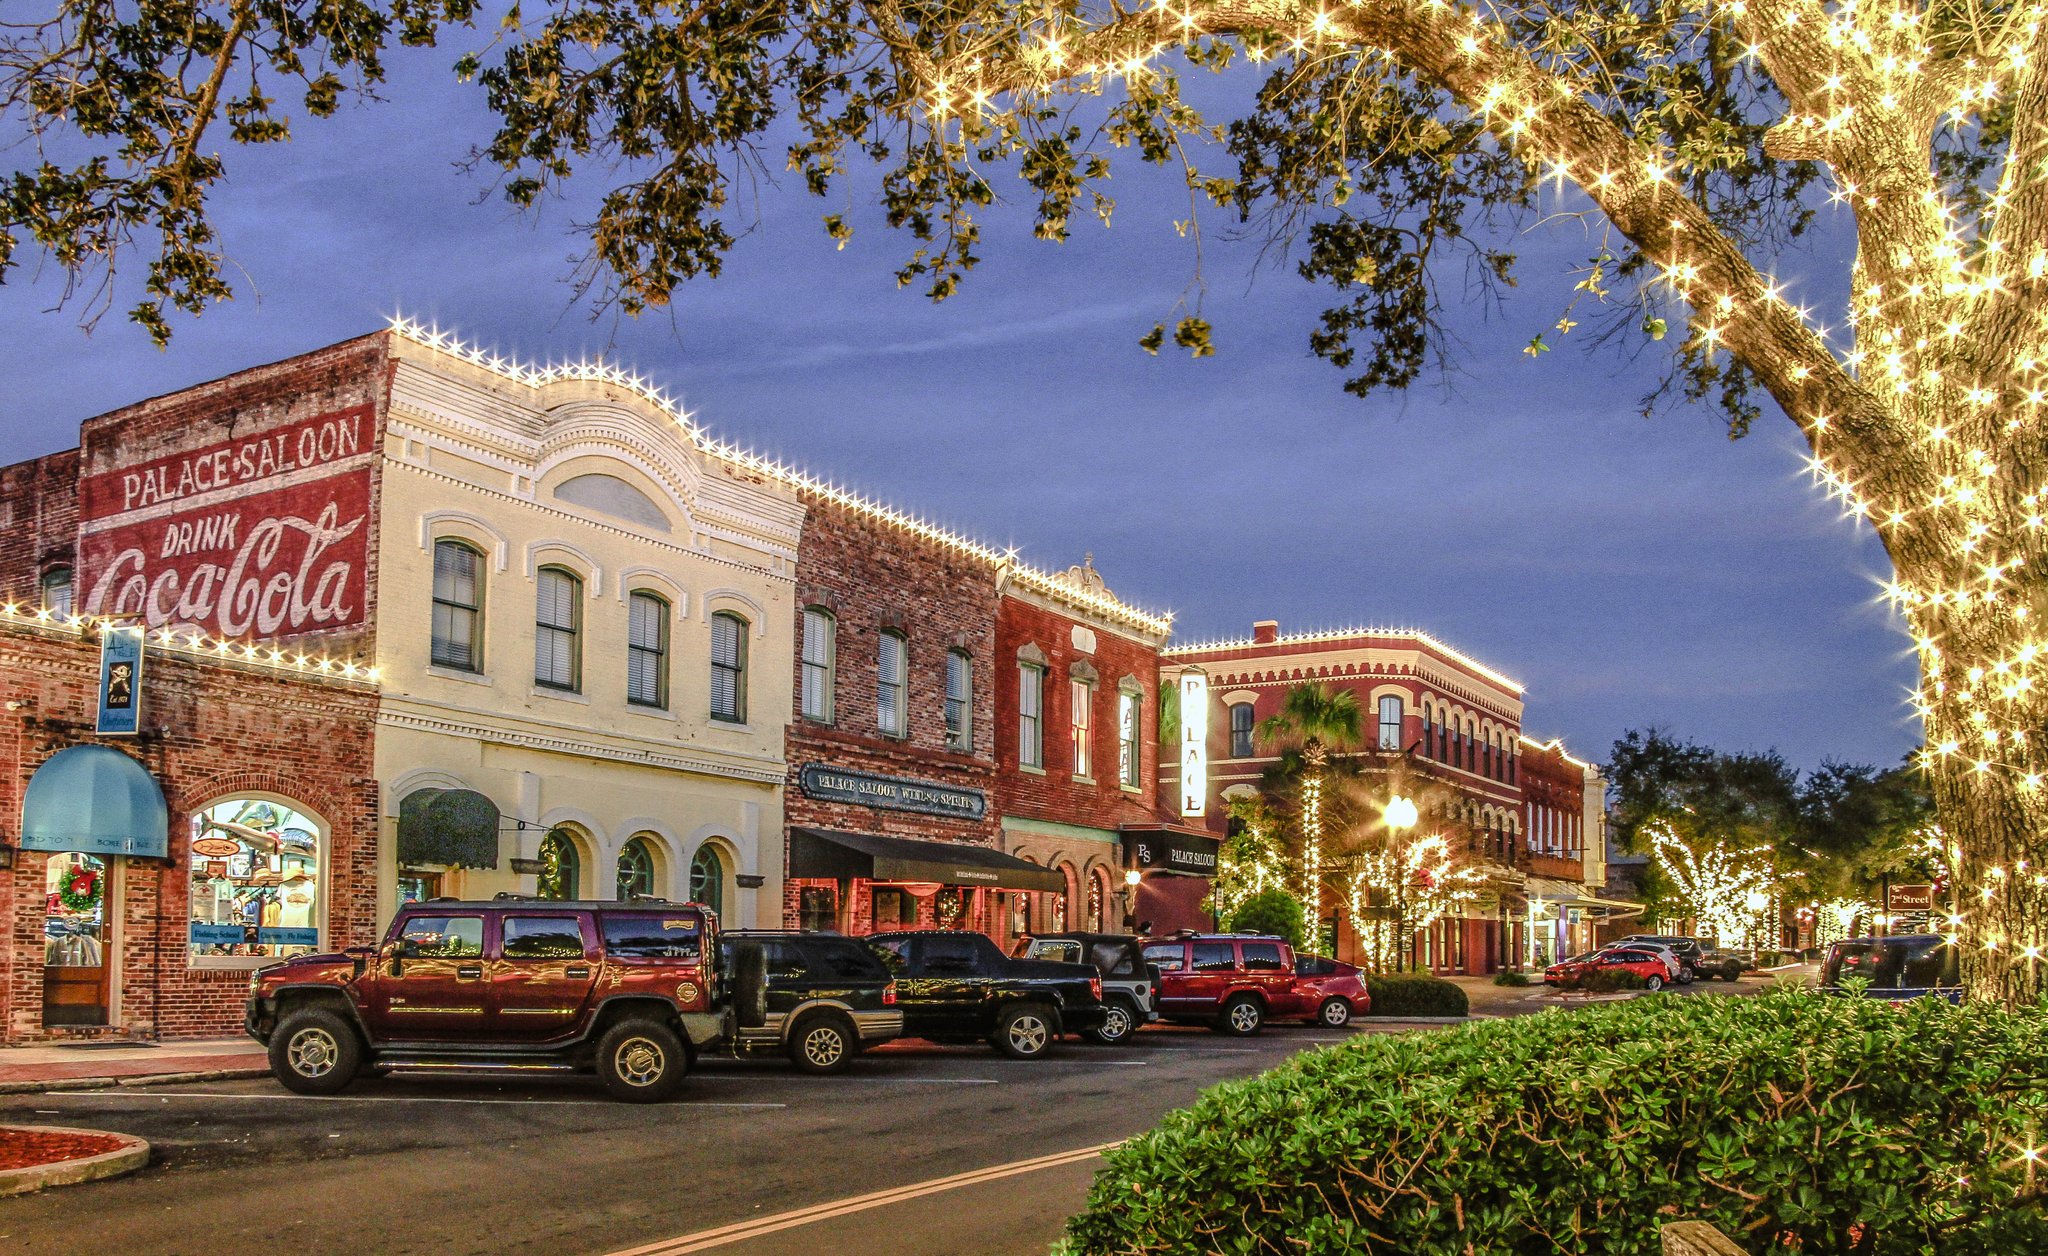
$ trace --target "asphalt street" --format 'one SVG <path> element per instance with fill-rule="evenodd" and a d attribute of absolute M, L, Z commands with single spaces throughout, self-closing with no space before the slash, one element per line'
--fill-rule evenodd
<path fill-rule="evenodd" d="M 1118 1049 L 1068 1042 L 1042 1061 L 1011 1061 L 983 1047 L 899 1042 L 866 1054 L 842 1077 L 810 1078 L 777 1061 L 702 1061 L 678 1103 L 644 1106 L 614 1103 L 588 1078 L 510 1083 L 441 1077 L 367 1079 L 334 1098 L 295 1097 L 269 1079 L 0 1097 L 0 1123 L 74 1125 L 140 1134 L 154 1146 L 152 1167 L 130 1177 L 0 1201 L 0 1251 L 30 1256 L 432 1253 L 498 1253 L 776 1256 L 1041 1256 L 1085 1198 L 1103 1147 L 1143 1131 L 1214 1083 L 1262 1072 L 1295 1053 L 1401 1027 L 1364 1021 L 1348 1031 L 1274 1025 L 1252 1039 L 1229 1038 L 1199 1029 L 1149 1029 Z M 1495 1012 L 1536 1010 L 1519 992 Z"/>

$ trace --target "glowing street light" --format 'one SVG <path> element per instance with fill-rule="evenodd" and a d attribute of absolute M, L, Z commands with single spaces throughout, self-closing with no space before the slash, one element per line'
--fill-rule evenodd
<path fill-rule="evenodd" d="M 1419 813 L 1415 803 L 1402 795 L 1393 795 L 1383 810 L 1383 820 L 1391 829 L 1400 830 L 1414 827 L 1419 822 Z"/>

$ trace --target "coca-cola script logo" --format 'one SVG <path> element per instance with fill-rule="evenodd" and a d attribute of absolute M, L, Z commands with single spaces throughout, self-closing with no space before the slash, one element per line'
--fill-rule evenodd
<path fill-rule="evenodd" d="M 87 613 L 140 617 L 147 627 L 197 630 L 228 638 L 288 636 L 353 627 L 365 621 L 369 488 L 368 409 L 329 415 L 134 468 L 103 473 L 86 481 L 80 546 L 82 603 Z"/>

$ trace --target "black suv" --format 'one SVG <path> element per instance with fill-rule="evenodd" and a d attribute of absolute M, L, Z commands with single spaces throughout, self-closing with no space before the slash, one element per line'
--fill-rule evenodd
<path fill-rule="evenodd" d="M 1699 974 L 1703 958 L 1703 950 L 1698 938 L 1678 935 L 1629 935 L 1614 946 L 1629 943 L 1654 943 L 1670 949 L 1681 964 L 1678 979 L 1679 984 L 1691 984 Z"/>
<path fill-rule="evenodd" d="M 1841 984 L 1845 979 L 1860 978 L 1868 983 L 1862 990 L 1864 997 L 1892 1000 L 1935 997 L 1959 1003 L 1962 993 L 1957 947 L 1938 935 L 1914 934 L 1852 939 L 1834 943 L 1827 952 L 1820 978 L 1821 989 L 1840 995 L 1847 992 Z"/>
<path fill-rule="evenodd" d="M 1102 1027 L 1108 1016 L 1101 999 L 1101 977 L 1091 965 L 1009 958 L 984 934 L 960 931 L 918 931 L 876 934 L 865 940 L 896 977 L 905 1035 L 940 1042 L 985 1041 L 1014 1059 L 1041 1057 L 1061 1033 L 1081 1033 Z"/>
<path fill-rule="evenodd" d="M 870 950 L 853 937 L 763 930 L 725 932 L 718 940 L 727 974 L 761 972 L 761 981 L 743 987 L 761 992 L 757 999 L 736 998 L 737 1030 L 721 1047 L 726 1053 L 738 1056 L 782 1052 L 802 1071 L 824 1074 L 842 1072 L 861 1049 L 901 1035 L 904 1019 L 891 973 Z"/>
<path fill-rule="evenodd" d="M 1126 1041 L 1141 1025 L 1158 1020 L 1158 970 L 1144 961 L 1139 941 L 1135 936 L 1074 931 L 1021 936 L 1013 950 L 1014 957 L 1091 964 L 1101 975 L 1107 1020 L 1101 1027 L 1086 1031 L 1085 1037 L 1108 1046 Z"/>

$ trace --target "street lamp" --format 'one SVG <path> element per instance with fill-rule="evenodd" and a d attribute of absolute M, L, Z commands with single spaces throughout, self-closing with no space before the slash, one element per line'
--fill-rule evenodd
<path fill-rule="evenodd" d="M 1762 915 L 1771 902 L 1770 896 L 1760 890 L 1753 889 L 1745 895 L 1744 902 L 1750 917 L 1750 940 L 1752 949 L 1756 948 Z"/>
<path fill-rule="evenodd" d="M 1122 892 L 1125 923 L 1135 931 L 1136 925 L 1134 898 L 1136 889 L 1142 881 L 1142 873 L 1136 869 L 1128 869 L 1124 874 L 1124 884 Z"/>
<path fill-rule="evenodd" d="M 1392 829 L 1397 831 L 1415 826 L 1420 818 L 1415 802 L 1401 795 L 1393 795 L 1383 810 L 1383 821 Z"/>
<path fill-rule="evenodd" d="M 1394 948 L 1401 968 L 1407 968 L 1414 941 L 1406 929 L 1407 883 L 1407 863 L 1404 852 L 1400 848 L 1401 831 L 1415 826 L 1420 818 L 1415 802 L 1405 796 L 1394 794 L 1383 808 L 1383 820 L 1394 837 L 1391 865 L 1395 872 L 1395 927 Z"/>

